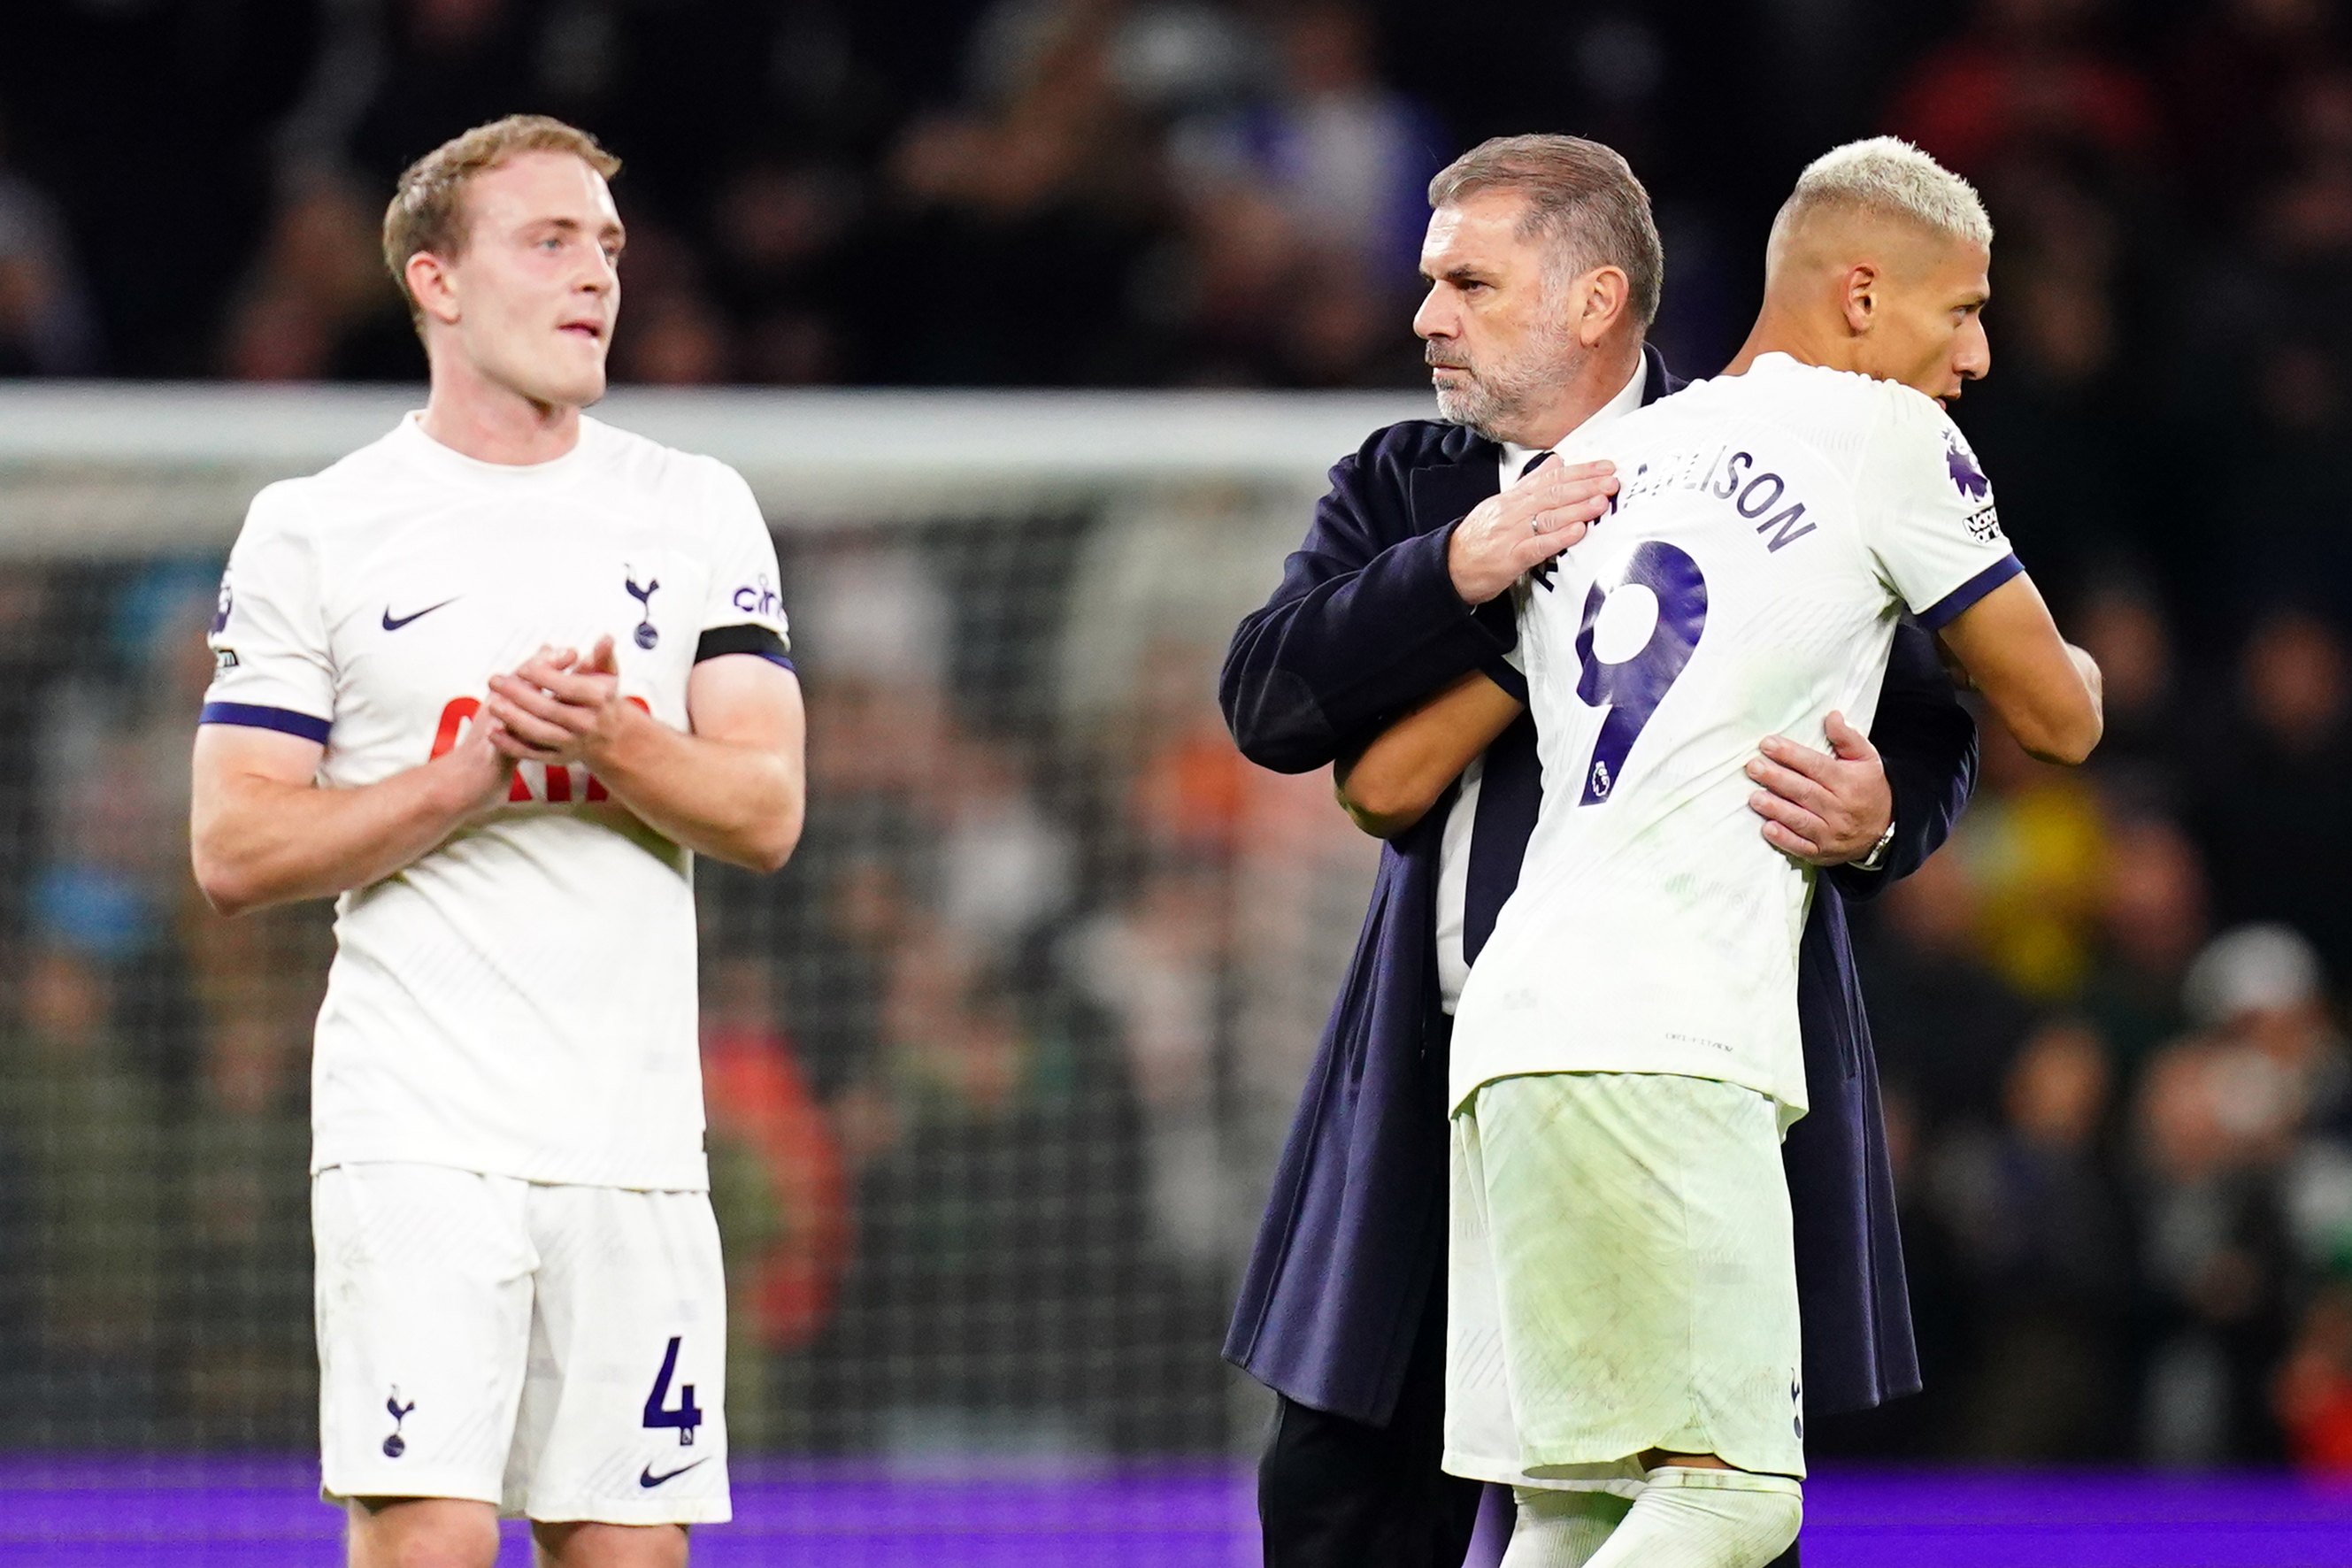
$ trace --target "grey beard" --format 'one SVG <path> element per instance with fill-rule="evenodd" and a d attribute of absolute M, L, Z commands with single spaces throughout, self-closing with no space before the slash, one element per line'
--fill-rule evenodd
<path fill-rule="evenodd" d="M 1501 442 L 1495 426 L 1512 423 L 1520 410 L 1520 399 L 1501 395 L 1483 379 L 1475 379 L 1464 384 L 1435 393 L 1440 418 L 1448 423 L 1465 426 L 1488 439 Z"/>
<path fill-rule="evenodd" d="M 1465 385 L 1436 391 L 1437 408 L 1444 421 L 1464 426 L 1501 445 L 1521 433 L 1517 428 L 1528 410 L 1549 388 L 1559 386 L 1572 377 L 1591 353 L 1570 334 L 1564 331 L 1549 334 L 1515 363 L 1486 371 L 1467 367 L 1470 378 Z"/>

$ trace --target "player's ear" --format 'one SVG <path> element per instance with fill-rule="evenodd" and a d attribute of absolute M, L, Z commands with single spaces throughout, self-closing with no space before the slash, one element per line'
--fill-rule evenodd
<path fill-rule="evenodd" d="M 416 300 L 424 314 L 446 325 L 456 325 L 460 314 L 450 268 L 442 258 L 429 251 L 418 251 L 408 258 L 403 272 L 412 297 Z"/>
<path fill-rule="evenodd" d="M 1596 268 L 1578 279 L 1575 286 L 1578 312 L 1576 322 L 1580 342 L 1589 349 L 1601 342 L 1625 314 L 1630 299 L 1630 280 L 1623 270 L 1612 265 Z"/>
<path fill-rule="evenodd" d="M 1848 267 L 1843 278 L 1841 304 L 1848 331 L 1857 337 L 1870 332 L 1876 316 L 1882 280 L 1878 268 L 1866 261 Z"/>

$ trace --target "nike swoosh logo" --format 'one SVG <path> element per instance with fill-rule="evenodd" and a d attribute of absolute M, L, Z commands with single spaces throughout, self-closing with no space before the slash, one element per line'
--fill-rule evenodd
<path fill-rule="evenodd" d="M 655 1488 L 707 1462 L 710 1456 L 706 1456 L 686 1466 L 659 1476 L 654 1475 L 649 1463 L 641 1472 L 639 1479 L 639 1487 L 646 1489 Z"/>
<path fill-rule="evenodd" d="M 394 618 L 387 605 L 383 614 L 381 626 L 385 632 L 394 632 L 418 619 L 455 602 L 459 595 L 426 607 L 404 617 Z"/>

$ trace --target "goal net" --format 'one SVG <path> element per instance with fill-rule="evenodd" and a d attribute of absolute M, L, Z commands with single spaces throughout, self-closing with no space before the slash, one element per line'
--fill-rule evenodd
<path fill-rule="evenodd" d="M 1426 411 L 1411 396 L 621 393 L 598 416 L 734 465 L 751 481 L 776 535 L 810 720 L 810 816 L 800 851 L 777 877 L 698 867 L 709 1148 L 731 1287 L 730 1424 L 739 1450 L 814 1455 L 1079 1458 L 1227 1454 L 1257 1441 L 1256 1397 L 1217 1357 L 1226 1311 L 1293 1099 L 1361 916 L 1374 851 L 1338 814 L 1325 777 L 1277 778 L 1239 760 L 1215 710 L 1215 671 L 1236 619 L 1269 591 L 1335 460 L 1378 426 Z M 323 904 L 226 921 L 206 910 L 186 869 L 187 747 L 209 668 L 202 639 L 222 561 L 253 491 L 371 441 L 418 399 L 406 390 L 30 386 L 0 395 L 0 1384 L 10 1445 L 86 1455 L 305 1449 L 316 1428 L 306 1173 L 309 1037 L 333 941 Z"/>

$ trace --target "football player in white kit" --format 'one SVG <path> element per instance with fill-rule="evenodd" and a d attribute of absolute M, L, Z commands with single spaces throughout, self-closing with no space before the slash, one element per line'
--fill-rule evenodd
<path fill-rule="evenodd" d="M 1754 823 L 1756 739 L 1867 731 L 1895 621 L 1906 610 L 1937 633 L 2027 751 L 2050 762 L 2080 763 L 2102 731 L 2096 666 L 2065 644 L 2000 531 L 1988 479 L 1940 404 L 1986 370 L 1990 225 L 1973 189 L 1909 145 L 1885 137 L 1836 149 L 1807 169 L 1773 226 L 1763 312 L 1728 371 L 1567 442 L 1563 461 L 1613 460 L 1618 504 L 1571 548 L 1514 588 L 1546 791 L 1519 882 L 1463 991 L 1449 1066 L 1454 1138 L 1445 1468 L 1516 1487 L 1520 1509 L 1505 1568 L 1761 1568 L 1797 1536 L 1804 1468 L 1798 1303 L 1780 1137 L 1807 1109 L 1796 1005 L 1798 947 L 1814 873 Z M 1473 682 L 1399 725 L 1372 748 L 1459 767 L 1517 714 L 1493 683 Z"/>
<path fill-rule="evenodd" d="M 545 118 L 513 117 L 460 135 L 406 172 L 385 219 L 386 258 L 410 301 L 432 368 L 427 408 L 324 472 L 263 490 L 233 552 L 211 637 L 217 667 L 194 752 L 193 862 L 205 894 L 225 912 L 336 895 L 338 949 L 315 1037 L 312 1171 L 324 1496 L 347 1504 L 352 1563 L 489 1568 L 500 1512 L 530 1518 L 543 1559 L 572 1567 L 683 1563 L 689 1524 L 729 1519 L 719 1247 L 708 1196 L 697 1038 L 693 855 L 772 871 L 791 854 L 803 819 L 803 710 L 788 659 L 773 546 L 746 484 L 733 471 L 583 417 L 604 391 L 624 232 L 605 181 L 618 166 L 588 135 Z"/>

